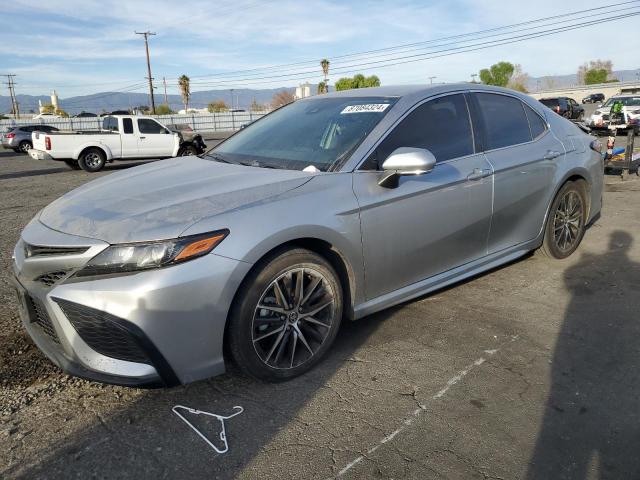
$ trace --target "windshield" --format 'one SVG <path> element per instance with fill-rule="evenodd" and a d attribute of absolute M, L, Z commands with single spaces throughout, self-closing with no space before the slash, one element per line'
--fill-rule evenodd
<path fill-rule="evenodd" d="M 640 106 L 640 96 L 635 96 L 631 97 L 613 97 L 607 100 L 607 101 L 604 105 L 605 107 L 613 105 L 614 102 L 619 101 L 625 106 Z"/>
<path fill-rule="evenodd" d="M 360 97 L 358 98 L 321 98 L 295 102 L 272 113 L 237 133 L 212 151 L 209 157 L 216 160 L 275 168 L 301 170 L 311 166 L 326 172 L 333 163 L 346 159 L 366 137 L 396 102 L 398 98 L 378 97 Z"/>

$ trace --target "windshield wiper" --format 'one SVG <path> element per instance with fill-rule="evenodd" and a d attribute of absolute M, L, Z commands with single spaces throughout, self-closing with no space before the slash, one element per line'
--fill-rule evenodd
<path fill-rule="evenodd" d="M 241 165 L 253 167 L 264 168 L 268 168 L 273 169 L 278 168 L 274 166 L 262 163 L 255 161 L 251 161 L 253 162 L 237 162 Z"/>
<path fill-rule="evenodd" d="M 212 158 L 213 160 L 224 163 L 232 164 L 236 164 L 237 163 L 224 158 L 218 154 L 214 153 L 208 153 L 207 156 Z"/>

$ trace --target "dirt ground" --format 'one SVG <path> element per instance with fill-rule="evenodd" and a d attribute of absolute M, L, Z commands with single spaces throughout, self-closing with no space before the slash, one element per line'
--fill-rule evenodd
<path fill-rule="evenodd" d="M 35 348 L 19 325 L 15 295 L 9 283 L 11 252 L 22 228 L 37 211 L 62 194 L 96 176 L 0 151 L 0 452 L 0 478 L 169 478 L 318 479 L 338 477 L 349 479 L 391 478 L 432 479 L 640 479 L 640 238 L 640 181 L 611 179 L 610 191 L 605 192 L 603 216 L 589 229 L 579 250 L 566 261 L 553 261 L 536 254 L 450 288 L 344 326 L 328 359 L 309 374 L 288 383 L 273 385 L 252 381 L 233 372 L 211 380 L 166 390 L 142 390 L 102 385 L 69 377 L 54 366 Z M 238 404 L 245 411 L 225 423 L 230 452 L 218 456 L 170 411 L 176 403 L 228 416 Z M 195 419 L 212 438 L 216 438 L 220 424 Z M 122 162 L 97 175 L 130 166 Z"/>

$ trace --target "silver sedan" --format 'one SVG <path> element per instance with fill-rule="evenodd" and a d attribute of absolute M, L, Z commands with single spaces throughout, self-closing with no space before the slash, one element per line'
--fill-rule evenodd
<path fill-rule="evenodd" d="M 339 92 L 301 100 L 277 110 L 245 128 L 202 157 L 175 158 L 114 173 L 71 191 L 42 210 L 25 228 L 14 251 L 14 270 L 24 326 L 40 349 L 61 368 L 78 376 L 125 385 L 176 385 L 218 375 L 231 360 L 251 376 L 278 382 L 303 374 L 327 354 L 343 320 L 353 320 L 473 276 L 540 248 L 552 258 L 566 258 L 578 248 L 586 227 L 600 212 L 603 183 L 603 166 L 599 142 L 531 98 L 510 90 L 467 84 L 424 87 L 387 87 Z"/>

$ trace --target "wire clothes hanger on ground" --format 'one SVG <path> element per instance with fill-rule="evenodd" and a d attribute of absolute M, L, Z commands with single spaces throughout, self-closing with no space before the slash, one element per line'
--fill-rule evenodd
<path fill-rule="evenodd" d="M 233 407 L 236 412 L 228 416 L 223 416 L 208 412 L 202 411 L 181 405 L 176 405 L 171 410 L 179 417 L 193 430 L 213 449 L 219 454 L 223 454 L 227 452 L 229 448 L 227 439 L 226 438 L 225 421 L 242 413 L 244 409 L 240 406 L 235 406 Z M 178 410 L 185 410 L 191 414 L 212 416 L 211 417 L 217 418 L 221 425 L 221 430 L 218 436 L 224 445 L 224 449 L 219 449 L 184 416 Z"/>

